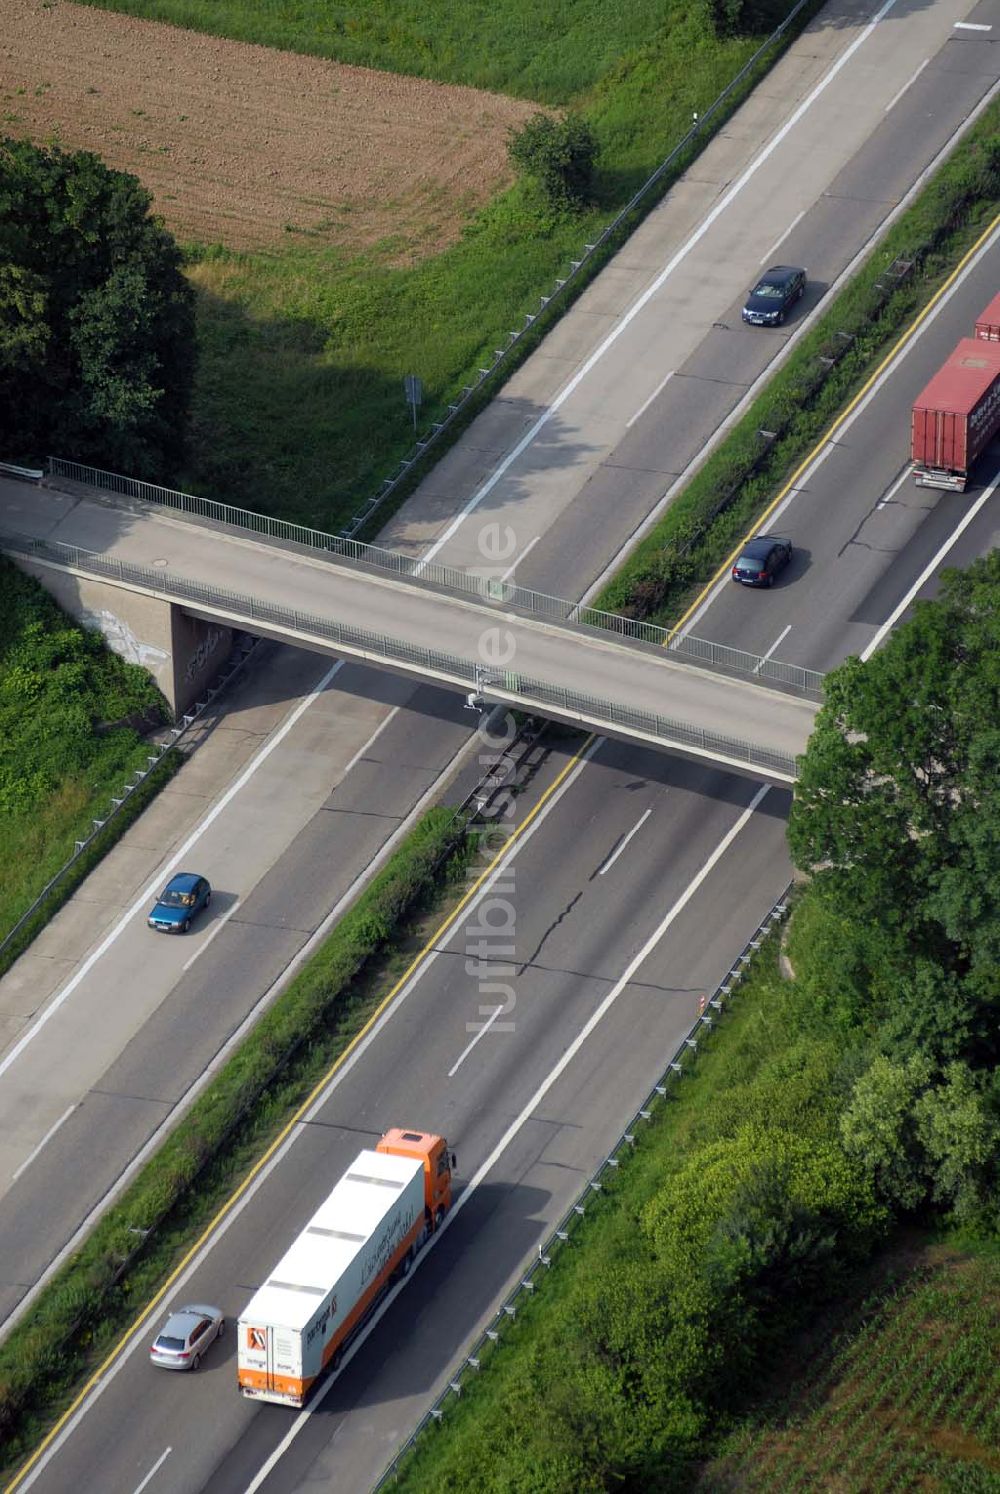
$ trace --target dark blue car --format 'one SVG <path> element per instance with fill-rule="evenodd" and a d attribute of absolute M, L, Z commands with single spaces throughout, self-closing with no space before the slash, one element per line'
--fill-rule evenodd
<path fill-rule="evenodd" d="M 742 319 L 745 323 L 762 326 L 781 325 L 790 309 L 803 295 L 806 284 L 806 272 L 798 267 L 778 265 L 770 268 L 751 290 L 742 311 Z"/>
<path fill-rule="evenodd" d="M 159 931 L 170 933 L 185 933 L 189 930 L 192 919 L 211 902 L 211 887 L 205 878 L 196 874 L 180 872 L 172 877 L 148 916 L 148 926 Z"/>
<path fill-rule="evenodd" d="M 792 555 L 792 545 L 790 540 L 771 535 L 759 535 L 746 543 L 732 568 L 732 580 L 747 586 L 768 587 L 773 586 L 775 578 L 790 562 Z"/>

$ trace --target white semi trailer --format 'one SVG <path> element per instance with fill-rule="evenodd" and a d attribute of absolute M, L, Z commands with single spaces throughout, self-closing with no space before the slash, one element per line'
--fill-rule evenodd
<path fill-rule="evenodd" d="M 407 1273 L 414 1255 L 450 1208 L 452 1159 L 443 1137 L 395 1128 L 382 1137 L 376 1149 L 362 1151 L 247 1306 L 238 1323 L 238 1377 L 242 1394 L 291 1406 L 301 1406 L 325 1368 L 335 1370 L 351 1337 L 359 1330 L 395 1277 Z"/>

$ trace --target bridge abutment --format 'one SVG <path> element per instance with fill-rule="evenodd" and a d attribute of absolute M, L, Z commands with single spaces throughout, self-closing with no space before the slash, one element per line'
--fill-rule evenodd
<path fill-rule="evenodd" d="M 30 559 L 18 557 L 18 566 L 36 578 L 68 614 L 85 627 L 98 629 L 111 649 L 129 662 L 148 670 L 176 717 L 181 716 L 199 697 L 205 684 L 218 671 L 232 644 L 232 628 L 188 616 L 176 603 Z"/>

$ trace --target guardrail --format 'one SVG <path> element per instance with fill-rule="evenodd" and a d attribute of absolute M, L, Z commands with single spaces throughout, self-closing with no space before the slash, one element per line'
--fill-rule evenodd
<path fill-rule="evenodd" d="M 758 66 L 762 57 L 784 36 L 802 11 L 815 0 L 797 0 L 791 11 L 760 46 L 730 82 L 694 121 L 690 129 L 591 244 L 585 243 L 563 277 L 557 278 L 550 294 L 541 296 L 537 313 L 524 313 L 524 326 L 508 332 L 505 346 L 494 350 L 491 366 L 479 369 L 476 383 L 464 386 L 459 396 L 447 405 L 443 419 L 432 423 L 429 431 L 415 442 L 408 455 L 402 458 L 394 475 L 384 479 L 378 492 L 365 500 L 362 508 L 341 531 L 341 537 L 353 537 L 412 474 L 412 470 L 434 446 L 440 443 L 466 410 L 472 400 L 501 373 L 505 374 L 522 339 L 541 321 L 550 319 L 560 304 L 591 269 L 593 261 L 621 231 L 636 210 L 654 190 Z"/>
<path fill-rule="evenodd" d="M 0 475 L 5 475 L 26 481 L 39 482 L 45 475 L 44 469 L 37 469 L 20 466 L 10 463 L 0 462 Z"/>
<path fill-rule="evenodd" d="M 254 623 L 315 638 L 352 653 L 394 663 L 461 688 L 483 688 L 482 669 L 473 661 L 352 625 L 343 624 L 243 594 L 103 556 L 64 543 L 0 533 L 0 549 L 138 587 L 171 600 L 193 603 L 212 611 L 226 613 L 227 619 L 254 632 Z M 674 747 L 691 748 L 793 782 L 795 777 L 795 757 L 758 747 L 747 741 L 693 727 L 656 713 L 639 710 L 510 671 L 504 671 L 501 678 L 485 684 L 493 694 L 530 709 L 548 705 L 563 717 L 602 729 L 621 730 Z"/>
<path fill-rule="evenodd" d="M 197 702 L 183 717 L 180 725 L 170 728 L 170 740 L 161 742 L 147 756 L 147 769 L 137 769 L 116 797 L 112 796 L 110 806 L 103 818 L 93 818 L 91 831 L 81 840 L 76 841 L 74 850 L 0 942 L 0 959 L 14 943 L 17 937 L 65 880 L 73 868 L 88 851 L 102 831 L 123 812 L 129 801 L 151 772 L 172 752 L 179 748 L 188 732 L 219 693 L 228 686 L 257 646 L 258 640 L 249 638 L 237 656 L 231 660 L 206 691 L 203 699 Z"/>
<path fill-rule="evenodd" d="M 50 474 L 153 505 L 168 508 L 285 543 L 302 546 L 330 560 L 331 556 L 417 584 L 518 611 L 535 618 L 592 627 L 629 640 L 658 645 L 692 661 L 777 684 L 812 698 L 822 698 L 823 673 L 690 635 L 674 636 L 662 626 L 617 614 L 434 561 L 425 561 L 388 548 L 332 534 L 60 458 L 49 457 Z"/>
<path fill-rule="evenodd" d="M 537 1281 L 550 1266 L 557 1251 L 571 1241 L 572 1235 L 585 1217 L 590 1198 L 601 1192 L 605 1180 L 615 1171 L 634 1146 L 637 1131 L 652 1119 L 655 1109 L 666 1098 L 668 1087 L 685 1073 L 684 1059 L 697 1050 L 699 1035 L 717 1019 L 757 950 L 787 914 L 792 886 L 788 885 L 742 950 L 726 976 L 705 1003 L 704 1009 L 672 1056 L 659 1082 L 652 1088 L 613 1147 L 549 1237 L 525 1263 L 515 1285 L 480 1336 L 455 1367 L 440 1395 L 393 1457 L 371 1489 L 376 1494 L 397 1478 L 401 1463 L 430 1424 L 442 1420 L 448 1403 L 460 1397 L 468 1375 L 480 1372 L 485 1358 L 499 1343 L 505 1326 L 515 1319 L 519 1303 L 535 1292 Z"/>

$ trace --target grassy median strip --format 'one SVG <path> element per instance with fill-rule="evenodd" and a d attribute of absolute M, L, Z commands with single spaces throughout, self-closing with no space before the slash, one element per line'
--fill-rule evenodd
<path fill-rule="evenodd" d="M 899 335 L 996 215 L 1000 201 L 1000 101 L 987 108 L 969 134 L 803 340 L 732 431 L 692 479 L 594 602 L 604 610 L 671 625 L 700 587 L 710 579 L 778 489 L 853 395 L 859 390 Z"/>
<path fill-rule="evenodd" d="M 55 1276 L 0 1348 L 0 1466 L 8 1472 L 21 1461 L 75 1393 L 82 1376 L 101 1359 L 260 1154 L 385 997 L 386 982 L 402 972 L 411 959 L 415 928 L 449 896 L 455 898 L 477 843 L 464 815 L 446 807 L 431 809 L 270 1009 L 77 1253 Z"/>

